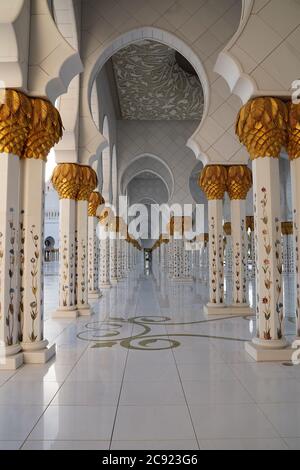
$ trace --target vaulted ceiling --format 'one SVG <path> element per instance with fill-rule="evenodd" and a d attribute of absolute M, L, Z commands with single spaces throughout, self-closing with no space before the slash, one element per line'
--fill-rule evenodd
<path fill-rule="evenodd" d="M 113 56 L 112 61 L 118 94 L 121 113 L 121 118 L 127 120 L 200 120 L 203 114 L 204 101 L 201 83 L 191 67 L 181 56 L 181 60 L 173 49 L 155 41 L 145 40 L 125 47 Z"/>

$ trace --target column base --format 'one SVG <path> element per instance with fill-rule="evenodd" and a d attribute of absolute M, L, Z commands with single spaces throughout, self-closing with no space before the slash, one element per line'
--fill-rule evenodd
<path fill-rule="evenodd" d="M 27 364 L 45 364 L 51 360 L 56 354 L 56 346 L 55 344 L 53 345 L 49 348 L 45 347 L 42 349 L 31 350 L 29 345 L 24 344 L 26 345 L 22 345 L 24 349 L 23 351 L 24 359 L 24 363 Z"/>
<path fill-rule="evenodd" d="M 0 370 L 16 370 L 24 364 L 24 357 L 22 352 L 21 352 L 11 356 L 4 356 L 2 357 L 0 353 Z"/>
<path fill-rule="evenodd" d="M 205 314 L 209 316 L 215 316 L 219 315 L 226 316 L 229 314 L 228 307 L 223 304 L 213 304 L 209 303 L 205 306 L 204 307 L 204 314 Z"/>
<path fill-rule="evenodd" d="M 89 299 L 99 299 L 102 295 L 100 291 L 95 291 L 93 292 L 89 292 L 88 295 Z"/>
<path fill-rule="evenodd" d="M 292 357 L 294 350 L 290 346 L 285 340 L 281 341 L 274 341 L 272 345 L 264 345 L 265 342 L 261 340 L 255 340 L 255 339 L 251 342 L 247 342 L 245 345 L 245 349 L 248 354 L 257 362 L 273 362 L 292 361 Z"/>
<path fill-rule="evenodd" d="M 100 289 L 103 290 L 107 289 L 111 289 L 112 287 L 111 283 L 102 283 L 104 284 L 100 284 Z"/>
<path fill-rule="evenodd" d="M 228 306 L 228 315 L 236 315 L 253 316 L 255 313 L 254 309 L 250 308 L 250 306 L 246 304 L 235 304 Z"/>
<path fill-rule="evenodd" d="M 75 319 L 77 318 L 79 314 L 77 309 L 60 308 L 55 311 L 52 316 L 53 319 L 62 319 L 64 318 Z"/>
<path fill-rule="evenodd" d="M 80 316 L 90 316 L 94 314 L 94 312 L 92 308 L 90 307 L 92 306 L 87 305 L 83 307 L 78 309 L 79 315 Z"/>
<path fill-rule="evenodd" d="M 193 279 L 191 278 L 184 278 L 186 277 L 180 278 L 174 278 L 173 276 L 172 280 L 175 282 L 190 283 L 194 282 L 193 281 Z"/>

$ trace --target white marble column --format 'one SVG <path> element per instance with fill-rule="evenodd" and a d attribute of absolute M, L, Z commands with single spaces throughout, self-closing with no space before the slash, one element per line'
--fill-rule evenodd
<path fill-rule="evenodd" d="M 295 274 L 294 246 L 293 229 L 293 222 L 286 221 L 282 223 L 282 241 L 283 263 L 283 273 L 289 275 Z"/>
<path fill-rule="evenodd" d="M 101 295 L 99 288 L 99 260 L 100 256 L 99 249 L 99 244 L 97 234 L 98 218 L 94 216 L 89 216 L 88 219 L 88 297 L 91 299 L 98 299 Z"/>
<path fill-rule="evenodd" d="M 110 281 L 112 285 L 116 285 L 118 282 L 118 243 L 117 234 L 112 232 L 111 231 L 110 246 Z"/>
<path fill-rule="evenodd" d="M 293 245 L 294 249 L 294 255 L 296 278 L 296 331 L 297 339 L 300 339 L 300 187 L 299 183 L 300 179 L 300 148 L 297 153 L 289 156 L 294 158 L 291 161 L 292 194 L 293 204 L 293 233 L 294 241 Z"/>
<path fill-rule="evenodd" d="M 184 279 L 187 283 L 188 282 L 192 281 L 193 278 L 192 273 L 192 251 L 186 249 L 186 242 L 184 242 L 183 261 L 183 273 Z"/>
<path fill-rule="evenodd" d="M 241 110 L 237 123 L 237 133 L 242 143 L 246 145 L 252 160 L 255 234 L 256 260 L 256 336 L 251 343 L 246 343 L 246 350 L 256 361 L 274 361 L 291 360 L 292 354 L 287 347 L 288 343 L 285 337 L 285 315 L 283 301 L 282 261 L 281 234 L 281 209 L 280 198 L 279 157 L 282 147 L 287 141 L 287 106 L 278 99 L 270 98 L 258 98 L 248 102 Z"/>
<path fill-rule="evenodd" d="M 57 310 L 53 313 L 53 318 L 76 318 L 78 315 L 76 295 L 76 207 L 77 203 L 76 201 L 80 184 L 80 166 L 74 163 L 64 163 L 56 166 L 53 173 L 51 181 L 58 194 L 60 200 L 59 213 L 59 305 Z"/>
<path fill-rule="evenodd" d="M 19 294 L 20 278 L 19 280 L 20 262 L 20 258 L 22 261 L 22 252 L 19 258 L 19 251 L 18 242 L 20 226 L 20 208 L 19 204 L 20 194 L 20 163 L 19 156 L 2 152 L 0 155 L 0 173 L 1 177 L 0 194 L 1 205 L 0 206 L 0 369 L 17 369 L 23 362 L 23 356 L 19 342 L 21 333 L 22 310 L 20 310 L 21 302 Z"/>
<path fill-rule="evenodd" d="M 231 203 L 231 229 L 233 260 L 233 296 L 232 294 L 233 302 L 230 313 L 237 314 L 249 315 L 253 313 L 247 301 L 247 251 L 248 243 L 246 229 L 246 201 L 247 195 L 252 186 L 252 171 L 245 165 L 235 165 L 228 168 L 228 172 L 227 189 Z"/>
<path fill-rule="evenodd" d="M 122 281 L 124 278 L 124 271 L 123 267 L 124 259 L 124 253 L 123 240 L 121 240 L 120 235 L 120 233 L 118 233 L 117 240 L 117 278 L 118 282 Z"/>
<path fill-rule="evenodd" d="M 174 274 L 174 238 L 171 234 L 170 239 L 170 241 L 168 245 L 168 275 L 170 279 L 172 279 Z"/>
<path fill-rule="evenodd" d="M 199 185 L 206 195 L 208 199 L 208 215 L 209 237 L 209 280 L 210 300 L 204 310 L 207 315 L 211 314 L 216 315 L 225 313 L 226 309 L 224 303 L 224 253 L 223 230 L 223 201 L 227 183 L 227 170 L 224 166 L 218 165 L 208 165 L 202 170 L 199 181 Z"/>
<path fill-rule="evenodd" d="M 24 361 L 27 363 L 46 363 L 55 353 L 55 345 L 48 349 L 48 342 L 44 337 L 44 274 L 43 270 L 44 262 L 44 209 L 45 187 L 45 161 L 42 159 L 26 158 L 22 160 L 22 212 L 23 232 L 24 236 L 23 241 L 23 271 L 21 279 L 22 313 L 22 340 L 21 344 L 24 355 Z"/>
<path fill-rule="evenodd" d="M 210 289 L 210 300 L 206 312 L 209 314 L 220 314 L 224 307 L 224 261 L 223 238 L 223 200 L 208 200 L 208 207 L 209 229 L 209 253 L 210 263 L 209 267 Z"/>
<path fill-rule="evenodd" d="M 99 243 L 100 249 L 100 256 L 99 277 L 99 285 L 100 289 L 109 289 L 112 287 L 110 281 L 110 243 L 109 232 L 106 236 L 105 234 L 102 239 L 102 236 Z"/>
<path fill-rule="evenodd" d="M 247 301 L 247 245 L 246 222 L 246 207 L 245 200 L 231 200 L 232 232 L 233 274 L 232 282 L 233 280 L 233 303 L 231 307 L 236 314 L 244 314 L 248 315 L 253 313 Z"/>
<path fill-rule="evenodd" d="M 73 199 L 68 199 L 62 198 L 60 201 L 59 224 L 59 299 L 59 306 L 53 316 L 55 318 L 64 318 L 62 317 L 75 318 L 78 316 L 76 301 L 75 263 L 76 265 L 75 246 L 76 214 L 76 201 Z"/>
<path fill-rule="evenodd" d="M 90 299 L 98 299 L 102 294 L 99 288 L 99 276 L 100 254 L 100 246 L 99 239 L 100 233 L 98 233 L 98 229 L 99 221 L 97 214 L 98 208 L 105 202 L 101 194 L 97 191 L 91 193 L 89 200 L 88 213 L 88 295 Z"/>
<path fill-rule="evenodd" d="M 97 175 L 90 167 L 82 165 L 80 168 L 80 187 L 77 199 L 77 215 L 76 219 L 77 223 L 77 247 L 76 251 L 77 255 L 76 263 L 77 271 L 77 284 L 76 288 L 77 300 L 77 307 L 80 316 L 88 316 L 94 313 L 89 304 L 88 299 L 88 218 L 89 200 L 92 192 L 97 186 Z"/>
<path fill-rule="evenodd" d="M 248 248 L 249 252 L 247 262 L 247 270 L 248 278 L 255 278 L 255 270 L 256 272 L 255 263 L 255 246 L 254 225 L 254 217 L 252 216 L 246 216 L 246 226 L 248 238 Z M 252 269 L 250 270 L 250 264 Z"/>
<path fill-rule="evenodd" d="M 256 251 L 256 259 L 257 263 L 256 274 L 257 314 L 257 337 L 253 339 L 253 345 L 267 349 L 275 349 L 287 347 L 287 342 L 284 336 L 284 317 L 282 271 L 281 228 L 280 215 L 281 217 L 280 196 L 277 188 L 280 187 L 279 172 L 279 162 L 278 158 L 258 158 L 253 161 L 254 195 L 254 207 Z"/>
<path fill-rule="evenodd" d="M 227 221 L 224 225 L 224 233 L 226 238 L 225 245 L 225 262 L 224 264 L 225 268 L 225 272 L 227 276 L 232 276 L 233 256 L 232 236 L 231 223 Z"/>
<path fill-rule="evenodd" d="M 78 200 L 77 205 L 77 279 L 77 305 L 79 314 L 85 316 L 93 313 L 88 301 L 88 200 Z"/>

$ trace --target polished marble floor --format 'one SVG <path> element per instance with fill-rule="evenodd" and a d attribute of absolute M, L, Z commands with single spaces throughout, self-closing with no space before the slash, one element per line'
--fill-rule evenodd
<path fill-rule="evenodd" d="M 244 342 L 252 337 L 254 318 L 206 318 L 202 312 L 203 304 L 207 301 L 208 285 L 204 279 L 190 284 L 170 282 L 164 274 L 145 272 L 141 267 L 125 281 L 105 293 L 101 300 L 93 303 L 95 316 L 75 320 L 51 320 L 51 313 L 57 306 L 58 284 L 58 267 L 56 263 L 46 266 L 45 287 L 46 319 L 45 323 L 46 337 L 57 345 L 57 357 L 49 364 L 42 366 L 27 365 L 15 372 L 0 372 L 0 449 L 191 449 L 300 449 L 300 367 L 288 367 L 282 364 L 255 364 L 244 351 Z M 292 339 L 295 326 L 291 310 L 287 325 L 288 333 Z M 293 279 L 285 279 L 285 292 L 293 288 Z M 250 282 L 251 301 L 255 298 L 254 287 Z M 226 287 L 230 292 L 230 279 Z"/>

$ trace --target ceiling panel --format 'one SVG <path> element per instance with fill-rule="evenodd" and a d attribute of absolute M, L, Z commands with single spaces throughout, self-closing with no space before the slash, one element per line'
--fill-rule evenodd
<path fill-rule="evenodd" d="M 122 119 L 129 120 L 200 120 L 203 114 L 204 102 L 202 86 L 197 76 L 189 74 L 176 62 L 174 50 L 158 42 L 146 40 L 125 47 L 113 56 L 112 60 L 120 104 Z"/>

